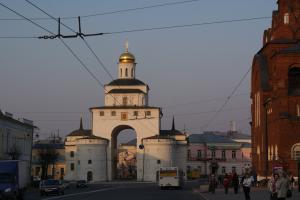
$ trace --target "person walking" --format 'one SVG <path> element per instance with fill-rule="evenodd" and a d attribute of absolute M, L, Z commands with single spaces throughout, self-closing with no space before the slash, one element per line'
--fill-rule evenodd
<path fill-rule="evenodd" d="M 230 184 L 230 180 L 228 174 L 226 173 L 224 178 L 223 181 L 223 185 L 225 190 L 225 194 L 228 194 L 228 189 Z"/>
<path fill-rule="evenodd" d="M 232 176 L 232 184 L 234 189 L 234 193 L 237 194 L 238 193 L 239 183 L 239 178 L 236 172 L 234 172 Z"/>
<path fill-rule="evenodd" d="M 268 188 L 270 192 L 270 200 L 277 200 L 278 193 L 277 188 L 279 176 L 277 173 L 274 173 L 271 179 L 268 184 Z"/>
<path fill-rule="evenodd" d="M 215 193 L 215 189 L 217 185 L 217 180 L 215 176 L 215 174 L 211 174 L 209 180 L 209 192 L 210 192 L 214 194 Z"/>
<path fill-rule="evenodd" d="M 286 199 L 288 190 L 290 189 L 289 180 L 287 177 L 287 174 L 283 171 L 279 173 L 279 178 L 276 185 L 277 185 L 277 194 L 278 200 L 284 200 Z"/>
<path fill-rule="evenodd" d="M 245 175 L 244 179 L 243 177 L 243 183 L 242 183 L 245 196 L 245 200 L 249 200 L 251 199 L 250 196 L 251 184 L 252 186 L 253 179 L 248 172 Z"/>

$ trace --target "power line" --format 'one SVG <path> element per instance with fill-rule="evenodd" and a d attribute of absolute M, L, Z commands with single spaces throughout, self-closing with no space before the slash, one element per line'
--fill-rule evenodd
<path fill-rule="evenodd" d="M 97 61 L 100 65 L 110 77 L 113 81 L 114 78 L 113 77 L 104 65 L 103 63 L 91 47 L 88 43 L 84 38 L 86 35 L 81 33 L 81 29 L 80 18 L 78 18 L 79 22 L 79 33 L 75 31 L 75 30 L 68 26 L 63 23 L 61 23 L 64 26 L 68 29 L 77 34 L 75 35 L 78 36 L 82 39 L 82 40 L 86 46 L 90 51 L 96 59 Z M 60 20 L 58 20 L 54 17 L 48 13 L 44 10 L 39 7 L 31 2 L 32 1 L 26 0 L 25 1 L 42 12 L 53 19 L 59 23 L 60 26 Z M 117 100 L 111 93 L 110 96 L 112 96 L 117 102 Z M 102 85 L 102 86 L 106 92 L 107 92 L 103 84 Z M 154 127 L 154 126 L 151 121 L 149 121 L 152 126 Z M 61 40 L 62 40 L 59 36 L 58 38 Z M 156 130 L 156 128 L 152 129 L 155 130 Z M 93 34 L 88 34 L 91 35 Z M 69 36 L 72 37 L 74 36 Z M 119 102 L 118 103 L 121 105 Z M 59 32 L 58 34 L 60 34 Z M 101 36 L 101 33 L 100 34 Z M 119 87 L 120 89 L 120 86 Z"/>
<path fill-rule="evenodd" d="M 97 61 L 104 70 L 110 77 L 113 81 L 113 76 L 111 74 L 105 66 L 99 57 L 91 47 L 86 40 L 85 41 L 83 37 L 80 37 L 83 41 L 86 46 L 90 51 L 96 59 Z M 74 29 L 68 26 L 61 22 L 53 16 L 51 15 L 47 12 L 35 4 L 28 0 L 24 0 L 28 3 L 45 14 L 51 18 L 52 19 L 56 21 L 61 24 L 68 29 L 73 32 L 77 34 L 78 34 Z M 80 22 L 79 20 L 79 35 L 80 35 L 81 31 L 81 27 Z"/>
<path fill-rule="evenodd" d="M 220 108 L 209 120 L 209 121 L 200 128 L 202 130 L 208 127 L 217 117 L 223 110 L 230 100 L 239 87 L 247 76 L 250 71 L 251 71 L 251 67 L 250 67 L 239 82 L 238 83 L 230 94 L 227 98 L 224 103 Z"/>
<path fill-rule="evenodd" d="M 218 21 L 206 22 L 190 24 L 180 25 L 167 26 L 157 27 L 147 28 L 128 30 L 118 31 L 108 32 L 104 32 L 103 35 L 114 34 L 128 33 L 137 32 L 149 31 L 160 30 L 170 29 L 181 28 L 191 27 L 198 26 L 211 25 L 218 24 L 231 23 L 238 22 L 255 21 L 264 19 L 268 19 L 272 18 L 268 16 L 264 16 L 262 17 L 246 18 L 227 20 L 222 20 Z"/>
<path fill-rule="evenodd" d="M 133 11 L 149 9 L 153 8 L 169 6 L 183 4 L 195 2 L 199 1 L 201 0 L 186 0 L 184 1 L 170 2 L 166 3 L 151 5 L 142 7 L 138 7 L 126 9 L 111 11 L 99 13 L 84 15 L 80 16 L 83 18 L 87 18 L 99 16 L 115 14 L 120 13 L 132 12 Z M 0 18 L 0 21 L 23 21 L 26 19 L 18 18 Z M 53 17 L 48 18 L 42 17 L 39 17 L 35 18 L 29 18 L 29 19 L 34 21 L 37 20 L 51 20 L 52 18 Z M 61 19 L 75 19 L 78 17 L 74 17 L 61 17 Z"/>
<path fill-rule="evenodd" d="M 103 83 L 92 73 L 81 59 L 76 54 L 67 43 L 66 44 L 62 38 L 59 38 L 59 39 L 63 44 L 70 52 L 86 71 L 96 80 L 98 84 L 106 90 Z M 51 31 L 34 22 L 28 18 L 21 14 L 6 6 L 2 3 L 0 3 L 0 5 L 6 8 L 17 15 L 26 19 L 30 22 L 46 31 L 51 34 L 54 35 Z M 116 102 L 120 104 L 121 105 L 113 95 L 109 94 L 110 95 L 116 100 Z M 145 126 L 145 128 L 149 129 L 150 130 L 149 128 Z"/>
<path fill-rule="evenodd" d="M 184 103 L 169 105 L 163 108 L 171 108 L 181 106 L 185 106 L 190 105 L 204 103 L 206 102 L 219 101 L 223 100 L 228 97 L 223 97 L 218 98 L 204 99 L 203 99 L 196 101 Z M 238 94 L 234 95 L 234 97 L 238 96 L 242 96 L 249 95 L 249 93 L 240 93 L 242 94 Z"/>
<path fill-rule="evenodd" d="M 151 31 L 164 30 L 180 28 L 184 28 L 193 27 L 210 25 L 221 24 L 231 23 L 242 22 L 255 21 L 267 19 L 268 19 L 272 18 L 268 16 L 263 16 L 263 17 L 243 18 L 239 19 L 223 20 L 207 22 L 198 23 L 192 24 L 188 24 L 178 25 L 168 26 L 154 27 L 137 29 L 127 30 L 116 31 L 108 32 L 103 32 L 92 34 L 87 34 L 91 36 L 109 35 L 118 34 L 129 33 L 140 32 Z M 48 39 L 52 39 L 51 36 L 47 36 L 37 37 L 31 36 L 33 37 L 25 36 L 0 36 L 0 39 L 4 39 L 29 38 Z"/>

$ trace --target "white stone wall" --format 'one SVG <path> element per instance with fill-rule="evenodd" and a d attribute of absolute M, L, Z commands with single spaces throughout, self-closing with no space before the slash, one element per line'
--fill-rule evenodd
<path fill-rule="evenodd" d="M 15 145 L 17 149 L 20 154 L 19 160 L 24 160 L 30 162 L 31 158 L 32 145 L 33 139 L 33 128 L 29 128 L 25 126 L 20 125 L 16 123 L 5 121 L 0 120 L 0 159 L 9 159 L 9 157 L 7 154 L 11 149 Z"/>
<path fill-rule="evenodd" d="M 65 145 L 66 172 L 65 179 L 68 180 L 87 180 L 87 174 L 90 170 L 93 174 L 93 181 L 107 181 L 107 172 L 106 151 L 108 143 L 105 139 L 84 139 L 81 137 L 67 137 Z M 70 170 L 71 163 L 74 163 L 74 170 Z M 74 157 L 70 157 L 72 150 L 74 153 Z M 90 165 L 87 160 L 91 160 L 92 162 Z"/>
<path fill-rule="evenodd" d="M 120 79 L 133 78 L 135 77 L 135 70 L 136 64 L 134 63 L 119 63 L 119 77 Z M 127 70 L 127 77 L 126 74 L 126 68 Z"/>
<path fill-rule="evenodd" d="M 92 131 L 94 135 L 108 139 L 110 141 L 112 140 L 112 135 L 119 127 L 121 132 L 123 126 L 126 130 L 129 127 L 133 129 L 136 133 L 137 137 L 137 180 L 142 180 L 143 156 L 143 150 L 139 149 L 138 147 L 141 143 L 142 138 L 144 138 L 159 134 L 160 126 L 160 108 L 155 108 L 125 109 L 101 109 L 95 108 L 91 109 L 92 115 Z M 111 151 L 112 147 L 110 142 L 107 151 L 108 165 L 108 170 L 109 180 L 112 180 L 112 159 L 111 157 L 112 153 Z M 151 116 L 142 116 L 135 117 L 133 114 L 134 111 L 139 111 L 139 114 L 144 113 L 147 111 L 151 111 Z M 121 120 L 121 113 L 128 113 L 128 120 Z M 111 116 L 111 111 L 116 110 L 116 116 Z M 105 112 L 104 116 L 100 116 L 100 110 Z"/>
<path fill-rule="evenodd" d="M 105 95 L 104 100 L 105 106 L 121 106 L 123 103 L 123 97 L 127 97 L 128 99 L 128 104 L 126 105 L 137 106 L 147 106 L 148 104 L 148 86 L 144 85 L 130 86 L 112 86 L 106 85 L 105 88 Z M 129 93 L 119 94 L 121 93 L 115 94 L 109 93 L 109 92 L 114 89 L 138 89 L 145 93 L 137 93 L 133 94 Z"/>
<path fill-rule="evenodd" d="M 78 179 L 83 180 L 87 180 L 87 174 L 90 170 L 91 171 L 93 175 L 93 181 L 106 181 L 108 177 L 107 178 L 107 173 L 106 152 L 106 146 L 107 146 L 106 142 L 96 143 L 94 144 L 84 143 L 81 139 L 80 144 L 76 145 L 78 146 L 78 156 L 80 159 L 80 164 L 77 165 Z M 92 162 L 91 164 L 87 164 L 90 159 Z"/>
<path fill-rule="evenodd" d="M 144 164 L 145 164 L 142 175 L 144 181 L 150 181 L 155 182 L 157 177 L 156 174 L 160 167 L 177 167 L 182 170 L 186 173 L 186 147 L 187 143 L 183 141 L 179 142 L 173 139 L 144 139 L 143 141 L 145 154 L 143 160 Z"/>

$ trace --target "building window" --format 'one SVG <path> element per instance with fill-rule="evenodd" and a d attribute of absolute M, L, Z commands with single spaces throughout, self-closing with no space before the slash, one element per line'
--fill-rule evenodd
<path fill-rule="evenodd" d="M 294 67 L 290 69 L 288 73 L 288 91 L 289 95 L 294 96 L 300 96 L 300 68 L 298 67 Z"/>
<path fill-rule="evenodd" d="M 226 172 L 226 167 L 223 166 L 222 169 L 222 174 L 225 174 Z"/>
<path fill-rule="evenodd" d="M 64 168 L 60 168 L 60 173 L 63 177 L 65 174 L 64 170 L 66 170 Z"/>
<path fill-rule="evenodd" d="M 202 151 L 200 150 L 197 151 L 197 157 L 199 161 L 202 157 Z"/>
<path fill-rule="evenodd" d="M 215 150 L 211 150 L 211 157 L 214 158 L 216 157 L 216 151 Z"/>
<path fill-rule="evenodd" d="M 287 24 L 285 25 L 289 24 L 289 13 L 285 13 L 284 18 L 284 24 Z"/>
<path fill-rule="evenodd" d="M 104 111 L 100 111 L 100 116 L 104 116 Z"/>
<path fill-rule="evenodd" d="M 125 105 L 125 107 L 128 103 L 128 98 L 127 97 L 123 97 L 123 105 Z"/>
<path fill-rule="evenodd" d="M 188 150 L 187 152 L 187 156 L 188 160 L 191 160 L 191 150 Z"/>
<path fill-rule="evenodd" d="M 300 117 L 300 105 L 298 104 L 297 103 L 296 109 L 296 113 L 297 117 Z"/>
<path fill-rule="evenodd" d="M 128 77 L 128 69 L 126 67 L 125 72 L 125 77 Z"/>
<path fill-rule="evenodd" d="M 80 165 L 80 160 L 77 161 L 78 165 Z"/>
<path fill-rule="evenodd" d="M 92 164 L 92 160 L 88 160 L 88 164 Z"/>
<path fill-rule="evenodd" d="M 232 152 L 232 159 L 236 159 L 236 151 L 234 149 Z"/>
<path fill-rule="evenodd" d="M 120 69 L 120 77 L 122 77 L 122 69 Z"/>
<path fill-rule="evenodd" d="M 222 150 L 222 159 L 226 159 L 226 151 L 224 150 Z"/>
<path fill-rule="evenodd" d="M 128 113 L 126 112 L 122 112 L 121 115 L 121 120 L 124 121 L 128 120 Z"/>
<path fill-rule="evenodd" d="M 70 166 L 70 170 L 73 171 L 74 171 L 75 167 L 74 163 L 71 163 Z"/>
<path fill-rule="evenodd" d="M 111 111 L 111 116 L 116 116 L 116 111 Z"/>
<path fill-rule="evenodd" d="M 74 155 L 74 151 L 71 151 L 70 153 L 70 157 L 72 157 L 73 159 Z"/>
<path fill-rule="evenodd" d="M 134 111 L 133 115 L 136 116 L 138 116 L 138 111 Z"/>
<path fill-rule="evenodd" d="M 145 112 L 146 116 L 151 116 L 151 111 L 147 111 Z"/>
<path fill-rule="evenodd" d="M 133 72 L 133 67 L 131 70 L 131 77 L 135 76 L 134 75 Z"/>

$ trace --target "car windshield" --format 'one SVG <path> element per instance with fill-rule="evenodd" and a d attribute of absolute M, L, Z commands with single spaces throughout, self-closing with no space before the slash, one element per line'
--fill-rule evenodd
<path fill-rule="evenodd" d="M 0 183 L 14 183 L 14 181 L 15 179 L 13 174 L 7 173 L 0 173 Z"/>
<path fill-rule="evenodd" d="M 59 183 L 59 180 L 46 180 L 44 181 L 43 181 L 42 185 L 44 186 L 55 185 L 59 185 L 60 181 Z"/>

